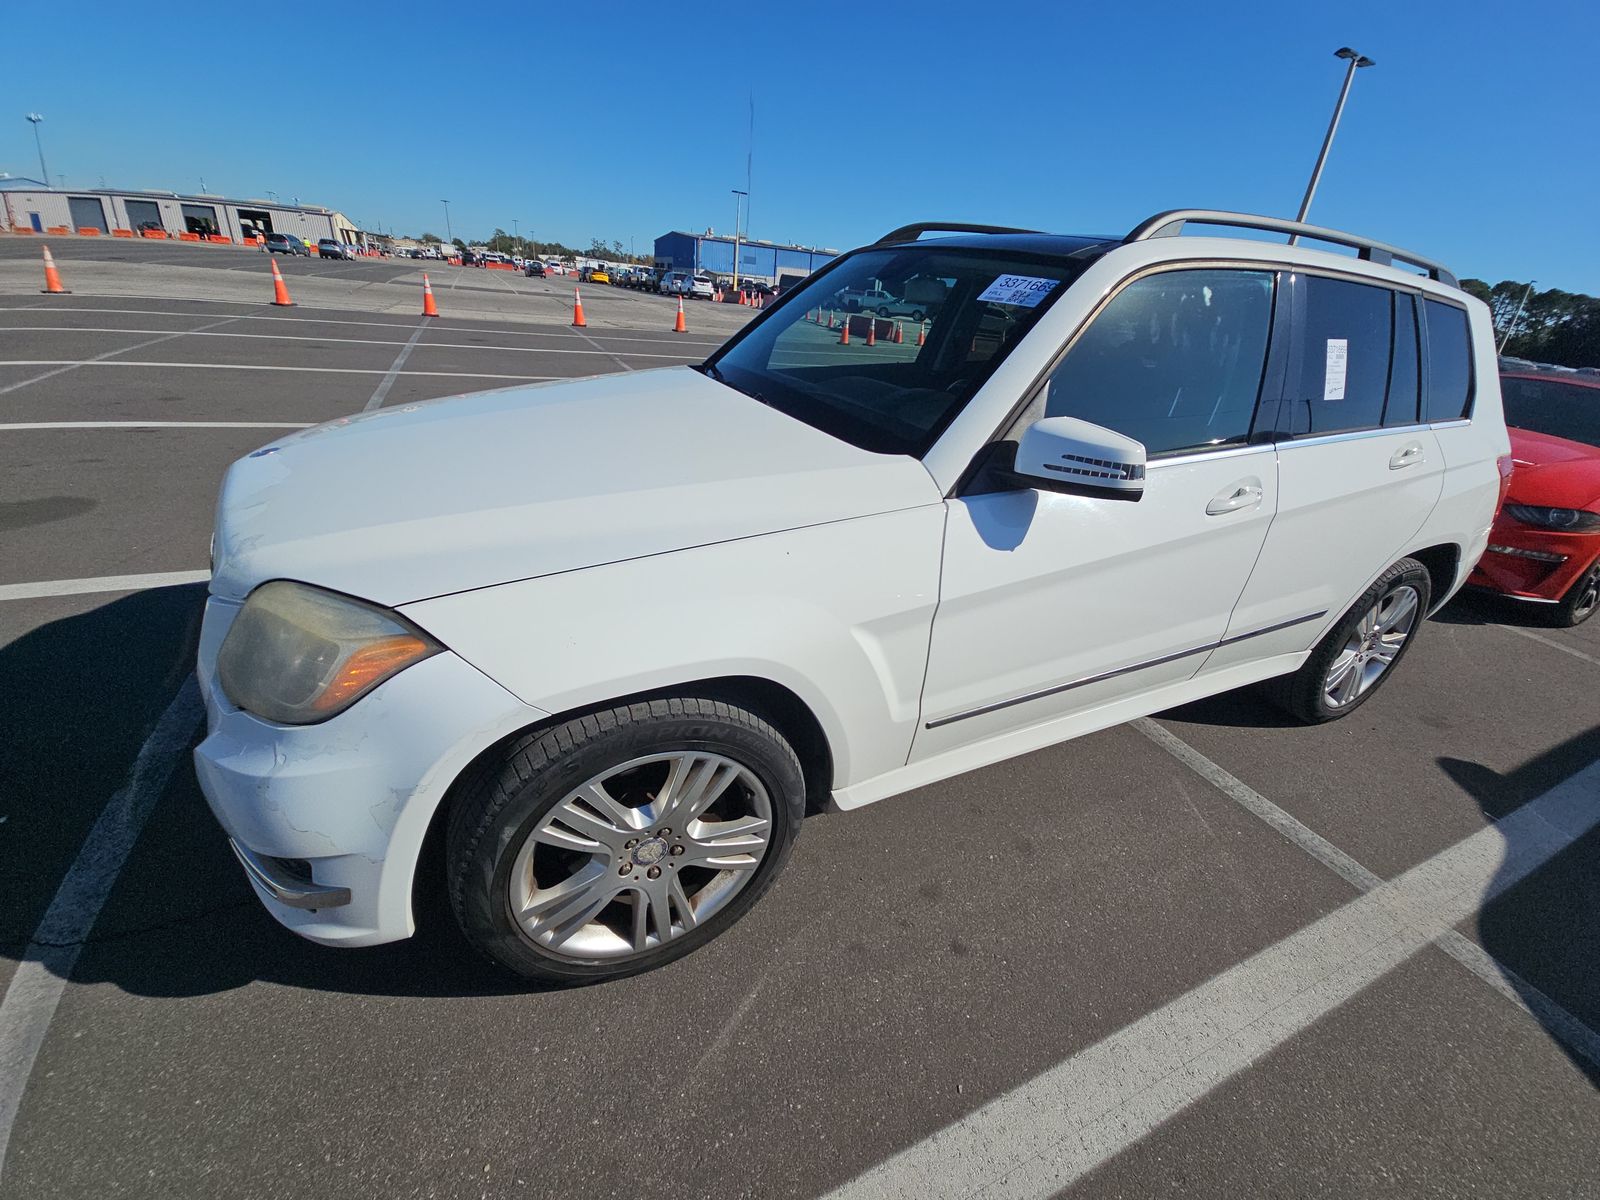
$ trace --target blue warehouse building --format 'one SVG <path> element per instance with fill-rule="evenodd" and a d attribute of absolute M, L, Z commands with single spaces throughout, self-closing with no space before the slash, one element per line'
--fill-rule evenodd
<path fill-rule="evenodd" d="M 734 274 L 734 241 L 731 237 L 675 231 L 656 238 L 654 245 L 654 264 L 657 269 L 691 271 L 730 277 Z M 806 275 L 825 265 L 840 254 L 838 250 L 786 245 L 741 238 L 738 244 L 738 275 L 774 283 L 783 275 Z"/>

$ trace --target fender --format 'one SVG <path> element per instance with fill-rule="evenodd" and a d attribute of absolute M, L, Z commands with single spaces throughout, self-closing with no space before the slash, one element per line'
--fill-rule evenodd
<path fill-rule="evenodd" d="M 905 764 L 918 717 L 933 614 L 937 603 L 945 507 L 940 503 L 651 556 L 415 602 L 400 611 L 528 706 L 557 713 L 712 676 L 755 676 L 783 685 L 808 705 L 828 738 L 838 788 Z"/>

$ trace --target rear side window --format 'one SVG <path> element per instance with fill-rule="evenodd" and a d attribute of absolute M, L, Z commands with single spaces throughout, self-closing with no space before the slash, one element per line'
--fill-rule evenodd
<path fill-rule="evenodd" d="M 1240 270 L 1189 270 L 1165 272 L 1136 280 L 1116 295 L 1087 327 L 1049 379 L 1044 415 L 1076 417 L 1140 440 L 1151 456 L 1244 443 L 1251 431 L 1271 328 L 1275 274 Z"/>
<path fill-rule="evenodd" d="M 1285 389 L 1287 433 L 1297 436 L 1314 436 L 1381 426 L 1390 382 L 1393 293 L 1385 288 L 1319 276 L 1302 276 L 1297 280 L 1302 318 Z"/>
<path fill-rule="evenodd" d="M 1463 309 L 1430 299 L 1424 301 L 1428 336 L 1428 367 L 1425 420 L 1442 421 L 1458 419 L 1468 415 L 1471 403 L 1472 375 L 1467 315 Z"/>
<path fill-rule="evenodd" d="M 1419 408 L 1419 342 L 1417 330 L 1416 299 L 1411 294 L 1393 293 L 1394 315 L 1393 349 L 1387 400 L 1382 422 L 1386 426 L 1404 426 L 1417 423 Z"/>

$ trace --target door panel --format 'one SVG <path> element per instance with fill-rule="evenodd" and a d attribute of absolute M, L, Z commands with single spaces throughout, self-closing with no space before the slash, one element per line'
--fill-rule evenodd
<path fill-rule="evenodd" d="M 1303 622 L 1249 643 L 1223 647 L 1207 660 L 1204 671 L 1219 670 L 1254 656 L 1308 650 L 1380 572 L 1396 560 L 1431 515 L 1443 489 L 1443 455 L 1434 431 L 1416 423 L 1418 351 L 1411 297 L 1367 282 L 1298 274 L 1291 284 L 1291 348 L 1277 424 L 1280 431 L 1278 512 L 1259 562 L 1230 623 L 1229 635 L 1293 621 Z"/>
<path fill-rule="evenodd" d="M 1194 675 L 1208 648 L 1219 640 L 1265 540 L 1278 500 L 1275 448 L 1259 446 L 1149 464 L 1145 494 L 1137 503 L 1024 489 L 955 499 L 949 504 L 940 601 L 934 621 L 922 716 L 910 758 L 914 760 Z M 1219 498 L 1232 502 L 1224 511 L 1207 513 Z"/>
<path fill-rule="evenodd" d="M 1396 560 L 1428 518 L 1441 494 L 1444 460 L 1432 431 L 1416 428 L 1343 439 L 1280 444 L 1278 513 L 1257 567 L 1238 604 L 1228 635 L 1322 613 L 1326 619 L 1289 628 L 1255 642 L 1226 647 L 1206 662 L 1207 672 L 1256 656 L 1307 649 L 1377 575 Z M 1401 468 L 1389 465 L 1398 453 L 1420 445 Z"/>

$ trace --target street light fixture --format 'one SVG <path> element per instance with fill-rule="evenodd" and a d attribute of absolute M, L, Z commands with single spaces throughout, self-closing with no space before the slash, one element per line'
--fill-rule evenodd
<path fill-rule="evenodd" d="M 1349 64 L 1337 102 L 1296 219 L 1300 222 L 1305 222 L 1345 105 L 1356 69 L 1374 66 L 1374 61 L 1347 47 L 1342 47 L 1335 52 L 1336 57 L 1347 60 Z M 1296 244 L 1298 236 L 1290 238 L 1290 244 Z"/>
<path fill-rule="evenodd" d="M 748 195 L 748 191 L 737 189 L 730 189 L 736 197 L 736 217 L 734 231 L 733 291 L 737 292 L 739 287 L 739 258 L 740 236 L 740 219 L 743 202 Z"/>
<path fill-rule="evenodd" d="M 450 222 L 449 209 L 450 201 L 446 199 L 441 201 L 444 207 L 447 229 L 447 243 L 453 245 L 454 241 Z"/>
<path fill-rule="evenodd" d="M 26 118 L 33 126 L 41 169 L 41 182 L 49 189 L 49 177 L 42 148 L 42 142 L 40 138 L 39 126 L 44 119 L 40 113 L 27 113 Z"/>

